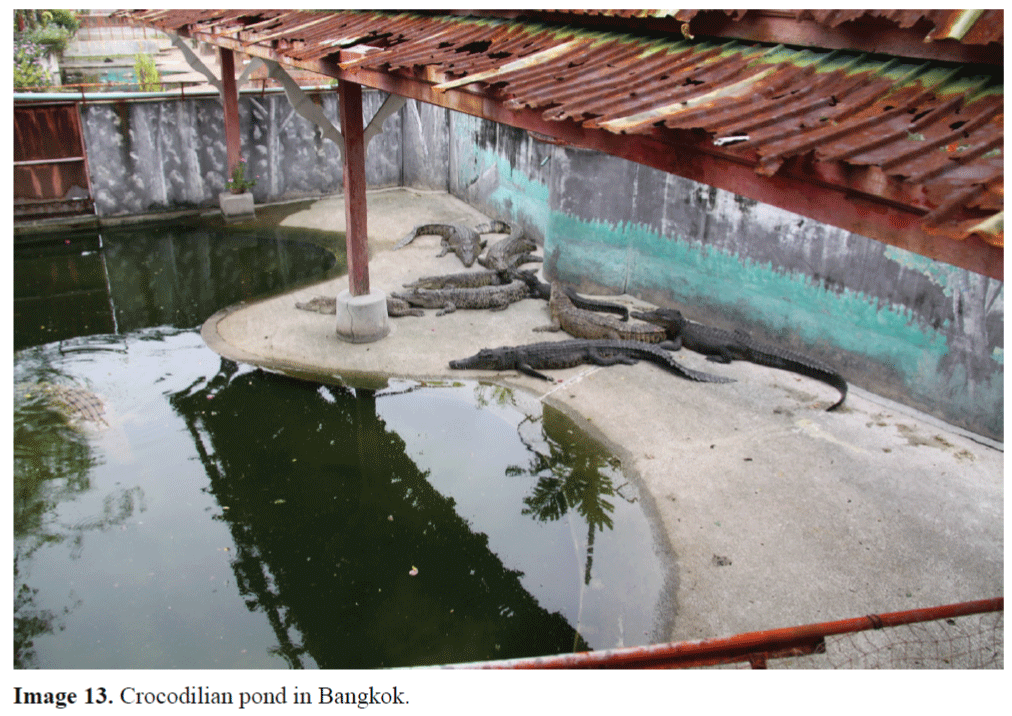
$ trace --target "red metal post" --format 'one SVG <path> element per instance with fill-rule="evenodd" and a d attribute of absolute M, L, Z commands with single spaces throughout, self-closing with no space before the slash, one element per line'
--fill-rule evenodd
<path fill-rule="evenodd" d="M 343 180 L 346 220 L 346 240 L 350 290 L 352 296 L 366 295 L 370 292 L 368 266 L 366 179 L 365 174 L 365 146 L 363 134 L 362 99 L 362 88 L 359 84 L 342 80 L 339 86 L 339 97 L 341 130 L 344 140 L 344 159 Z"/>
<path fill-rule="evenodd" d="M 231 178 L 234 168 L 239 164 L 241 157 L 241 149 L 238 107 L 238 92 L 235 77 L 235 70 L 234 51 L 219 46 L 219 53 L 222 78 L 225 136 L 226 140 L 228 177 Z"/>

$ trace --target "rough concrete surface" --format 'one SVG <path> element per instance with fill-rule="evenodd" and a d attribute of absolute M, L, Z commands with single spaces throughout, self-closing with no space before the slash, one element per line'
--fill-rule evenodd
<path fill-rule="evenodd" d="M 720 386 L 681 380 L 648 363 L 607 367 L 585 366 L 552 372 L 561 382 L 550 384 L 513 372 L 450 371 L 447 361 L 473 354 L 481 348 L 569 338 L 565 333 L 532 333 L 548 321 L 547 302 L 528 298 L 500 312 L 472 311 L 391 319 L 390 336 L 375 343 L 349 344 L 335 338 L 335 317 L 295 309 L 294 303 L 345 289 L 345 277 L 217 313 L 203 326 L 207 344 L 226 357 L 271 368 L 342 377 L 351 383 L 374 374 L 419 379 L 452 377 L 493 380 L 529 391 L 560 407 L 609 444 L 652 501 L 647 507 L 673 558 L 676 581 L 669 597 L 671 640 L 702 638 L 1003 596 L 1003 447 L 854 387 L 838 412 L 824 412 L 838 395 L 833 388 L 797 375 L 741 362 L 720 366 L 686 350 L 676 356 L 687 367 L 733 377 L 737 382 Z M 453 253 L 437 259 L 439 236 L 421 236 L 399 251 L 388 250 L 416 224 L 430 221 L 478 223 L 488 218 L 447 194 L 395 190 L 369 193 L 370 286 L 389 292 L 418 277 L 464 270 Z M 322 199 L 284 219 L 283 225 L 344 230 L 344 207 L 340 197 Z M 608 298 L 631 305 L 646 305 L 628 295 Z"/>

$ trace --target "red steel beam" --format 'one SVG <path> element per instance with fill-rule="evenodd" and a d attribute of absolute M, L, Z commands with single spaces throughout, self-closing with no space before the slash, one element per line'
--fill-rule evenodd
<path fill-rule="evenodd" d="M 858 189 L 820 180 L 819 172 L 826 169 L 806 167 L 798 160 L 788 160 L 780 171 L 771 177 L 757 175 L 754 164 L 732 155 L 719 153 L 707 142 L 677 144 L 646 134 L 617 135 L 603 130 L 588 129 L 570 120 L 557 122 L 544 120 L 540 111 L 507 109 L 493 99 L 463 89 L 434 93 L 428 81 L 418 81 L 360 68 L 336 71 L 365 85 L 548 136 L 566 143 L 603 152 L 710 185 L 826 223 L 922 255 L 1003 281 L 1004 249 L 991 246 L 975 235 L 960 241 L 941 239 L 926 232 L 920 222 L 927 212 L 864 193 Z"/>
<path fill-rule="evenodd" d="M 224 111 L 224 120 L 227 156 L 227 176 L 231 179 L 232 173 L 241 160 L 241 145 L 238 108 L 238 92 L 235 77 L 234 51 L 224 47 L 219 47 L 219 52 L 222 80 L 222 88 Z"/>
<path fill-rule="evenodd" d="M 339 85 L 339 96 L 341 131 L 344 138 L 344 158 L 343 181 L 346 221 L 346 242 L 351 296 L 367 295 L 370 291 L 368 265 L 366 178 L 365 173 L 365 148 L 362 109 L 362 88 L 360 84 L 342 79 Z"/>
<path fill-rule="evenodd" d="M 647 134 L 616 134 L 603 130 L 586 128 L 571 120 L 553 121 L 543 119 L 541 110 L 506 108 L 502 102 L 465 86 L 444 92 L 433 91 L 432 84 L 445 80 L 426 70 L 415 77 L 405 72 L 394 74 L 352 66 L 342 70 L 337 62 L 326 60 L 298 61 L 257 45 L 244 46 L 233 38 L 194 33 L 196 38 L 297 67 L 530 131 L 567 144 L 596 150 L 697 181 L 834 226 L 989 277 L 1004 280 L 1004 251 L 972 235 L 963 240 L 946 239 L 926 232 L 922 220 L 928 210 L 860 191 L 864 185 L 882 184 L 874 176 L 862 180 L 860 172 L 848 177 L 842 186 L 837 163 L 803 164 L 801 159 L 788 160 L 772 178 L 756 174 L 756 163 L 720 151 L 704 140 L 680 141 Z M 361 53 L 347 53 L 347 59 L 358 57 Z"/>

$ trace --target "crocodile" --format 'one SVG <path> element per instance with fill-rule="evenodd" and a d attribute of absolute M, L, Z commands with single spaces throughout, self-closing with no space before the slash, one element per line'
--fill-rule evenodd
<path fill-rule="evenodd" d="M 317 296 L 306 302 L 296 302 L 295 307 L 298 309 L 316 312 L 323 314 L 336 314 L 336 297 Z M 404 301 L 390 297 L 386 298 L 388 317 L 419 316 L 425 315 L 423 310 L 412 307 Z"/>
<path fill-rule="evenodd" d="M 409 292 L 395 292 L 391 294 L 394 298 L 403 300 L 413 306 L 424 308 L 440 308 L 436 315 L 438 316 L 453 312 L 458 309 L 480 309 L 503 310 L 513 303 L 530 296 L 527 283 L 519 278 L 515 278 L 506 284 L 467 288 L 427 289 L 416 288 Z"/>
<path fill-rule="evenodd" d="M 622 321 L 628 321 L 629 311 L 627 307 L 612 303 L 596 301 L 579 295 L 571 287 L 565 287 L 564 291 L 571 301 L 578 307 L 584 310 L 613 313 L 620 315 Z M 532 271 L 509 270 L 509 275 L 515 278 L 519 277 L 527 282 L 532 297 L 551 301 L 551 285 L 538 280 Z"/>
<path fill-rule="evenodd" d="M 635 364 L 641 359 L 652 361 L 680 377 L 699 382 L 729 383 L 735 380 L 689 369 L 676 362 L 664 344 L 651 344 L 638 341 L 573 339 L 485 349 L 470 357 L 448 362 L 451 369 L 516 370 L 527 375 L 548 381 L 553 380 L 539 371 L 543 369 L 567 368 L 586 363 L 605 366 L 617 364 Z"/>
<path fill-rule="evenodd" d="M 507 237 L 490 246 L 483 256 L 478 258 L 478 263 L 490 270 L 504 272 L 521 264 L 534 261 L 541 261 L 541 257 L 535 257 L 530 252 L 537 250 L 537 243 L 532 239 L 524 237 L 522 229 L 511 229 L 510 224 L 497 220 L 492 220 L 489 224 L 481 225 L 475 229 L 480 233 L 509 233 Z"/>
<path fill-rule="evenodd" d="M 472 266 L 487 243 L 476 230 L 457 223 L 444 223 L 418 224 L 392 248 L 397 250 L 408 244 L 419 235 L 438 235 L 442 237 L 441 242 L 442 251 L 438 254 L 437 258 L 453 251 L 468 269 Z"/>
<path fill-rule="evenodd" d="M 651 323 L 641 322 L 625 322 L 598 312 L 581 309 L 574 304 L 562 284 L 556 281 L 551 284 L 551 290 L 549 304 L 552 321 L 549 325 L 535 328 L 534 331 L 555 331 L 564 330 L 575 338 L 627 340 L 660 343 L 667 339 L 667 331 L 662 327 Z"/>
<path fill-rule="evenodd" d="M 734 359 L 750 361 L 757 364 L 789 371 L 821 381 L 839 390 L 841 398 L 826 410 L 833 411 L 840 407 L 845 401 L 848 389 L 847 381 L 830 366 L 797 353 L 759 342 L 741 330 L 730 331 L 690 321 L 677 310 L 660 308 L 650 312 L 634 312 L 631 316 L 664 327 L 668 337 L 678 348 L 683 347 L 707 355 L 709 360 L 722 363 L 729 363 Z"/>
<path fill-rule="evenodd" d="M 498 285 L 509 282 L 508 278 L 504 281 L 501 272 L 490 270 L 473 271 L 422 277 L 413 282 L 402 284 L 406 288 L 438 289 L 453 288 L 474 288 L 483 286 Z"/>
<path fill-rule="evenodd" d="M 40 383 L 23 383 L 18 386 L 24 397 L 30 398 L 36 395 L 44 398 L 49 405 L 61 413 L 68 421 L 81 420 L 89 421 L 101 426 L 108 427 L 108 423 L 105 419 L 105 406 L 100 397 L 87 389 L 75 386 L 65 386 L 52 383 L 44 382 Z"/>

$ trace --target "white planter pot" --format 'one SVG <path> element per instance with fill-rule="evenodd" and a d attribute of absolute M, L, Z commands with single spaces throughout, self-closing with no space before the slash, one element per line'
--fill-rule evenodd
<path fill-rule="evenodd" d="M 245 192 L 240 194 L 236 194 L 229 192 L 223 192 L 219 194 L 219 201 L 222 213 L 227 222 L 247 220 L 255 218 L 255 212 L 253 196 L 251 192 Z"/>

